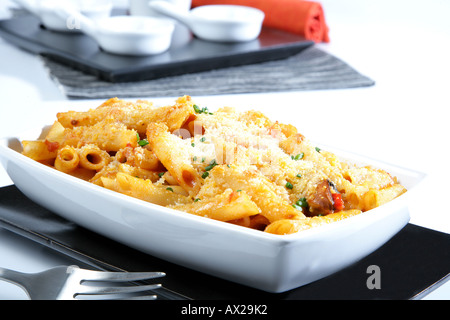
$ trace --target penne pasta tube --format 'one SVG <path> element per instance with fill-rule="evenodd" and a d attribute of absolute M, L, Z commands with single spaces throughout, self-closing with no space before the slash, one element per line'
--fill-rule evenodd
<path fill-rule="evenodd" d="M 211 198 L 201 199 L 192 203 L 180 205 L 170 206 L 172 208 L 182 211 L 216 220 L 226 221 L 245 218 L 259 213 L 259 208 L 250 198 L 245 192 L 235 192 L 230 189 L 226 189 L 228 190 Z"/>
<path fill-rule="evenodd" d="M 76 127 L 72 129 L 66 129 L 66 143 L 73 146 L 82 146 L 88 144 L 95 144 L 104 151 L 117 151 L 128 146 L 136 147 L 138 143 L 137 138 L 136 131 L 127 129 L 125 125 L 108 119 L 103 121 L 99 122 L 92 126 L 86 127 Z"/>
<path fill-rule="evenodd" d="M 58 170 L 67 173 L 71 172 L 78 168 L 78 166 L 80 162 L 80 158 L 76 149 L 72 147 L 68 146 L 66 146 L 62 148 L 57 152 L 57 156 L 54 163 L 54 167 Z"/>
<path fill-rule="evenodd" d="M 329 214 L 325 216 L 306 217 L 301 219 L 284 219 L 278 220 L 270 224 L 266 227 L 265 232 L 274 234 L 283 235 L 295 233 L 327 224 L 345 219 L 360 214 L 362 210 L 349 210 L 345 211 L 342 211 Z"/>
<path fill-rule="evenodd" d="M 91 126 L 108 118 L 112 118 L 125 124 L 131 129 L 135 129 L 139 127 L 143 127 L 143 132 L 145 132 L 145 123 L 140 124 L 143 115 L 147 114 L 154 109 L 152 103 L 140 100 L 135 103 L 126 101 L 116 98 L 111 98 L 106 101 L 96 108 L 81 112 L 73 111 L 61 112 L 57 113 L 57 118 L 63 127 L 73 129 L 71 128 L 82 126 Z"/>
<path fill-rule="evenodd" d="M 193 112 L 193 104 L 189 96 L 178 98 L 174 105 L 166 106 L 158 108 L 154 108 L 151 104 L 142 102 L 138 103 L 127 102 L 116 98 L 110 100 L 95 109 L 84 112 L 79 112 L 71 111 L 56 114 L 58 121 L 66 128 L 72 128 L 86 126 L 92 126 L 106 119 L 110 118 L 125 125 L 128 129 L 137 131 L 140 134 L 145 134 L 148 124 L 155 122 L 160 122 L 166 124 L 171 132 L 180 128 Z"/>
<path fill-rule="evenodd" d="M 72 171 L 68 172 L 68 174 L 75 177 L 89 182 L 93 177 L 96 173 L 95 171 L 87 169 L 80 167 L 78 167 Z"/>
<path fill-rule="evenodd" d="M 57 152 L 57 148 L 50 148 L 49 150 L 49 145 L 47 140 L 44 141 L 40 140 L 36 140 L 32 141 L 28 140 L 24 140 L 22 143 L 23 149 L 22 154 L 34 160 L 38 161 L 42 161 L 56 158 Z"/>
<path fill-rule="evenodd" d="M 151 151 L 145 148 L 135 148 L 135 166 L 143 169 L 157 171 L 157 170 L 161 170 L 164 168 L 162 165 L 160 161 L 155 154 Z"/>
<path fill-rule="evenodd" d="M 115 178 L 100 177 L 104 186 L 104 187 L 141 200 L 160 205 L 165 206 L 173 205 L 179 203 L 187 203 L 191 201 L 191 199 L 183 195 L 174 192 L 166 187 L 157 187 L 149 180 L 145 180 L 128 175 L 129 174 L 118 172 Z"/>
<path fill-rule="evenodd" d="M 163 185 L 159 185 L 158 188 L 164 188 L 166 190 L 174 192 L 174 193 L 182 195 L 188 197 L 189 195 L 181 186 L 175 185 L 169 185 L 171 186 Z"/>
<path fill-rule="evenodd" d="M 115 157 L 119 162 L 124 163 L 147 170 L 156 171 L 161 171 L 165 169 L 157 157 L 152 151 L 142 147 L 126 147 L 121 149 L 116 153 Z"/>
<path fill-rule="evenodd" d="M 146 180 L 150 180 L 154 183 L 160 179 L 158 172 L 152 171 L 147 170 L 131 166 L 130 165 L 121 163 L 113 159 L 109 164 L 95 174 L 90 180 L 90 182 L 101 186 L 102 184 L 101 177 L 114 178 L 118 172 L 125 173 L 138 178 Z"/>
<path fill-rule="evenodd" d="M 175 178 L 179 185 L 183 187 L 192 197 L 200 190 L 203 180 L 197 171 L 192 167 L 190 155 L 187 151 L 185 145 L 180 143 L 181 139 L 169 132 L 167 126 L 164 124 L 151 123 L 147 129 L 147 136 L 150 147 L 164 166 L 170 173 L 173 178 Z"/>
<path fill-rule="evenodd" d="M 80 166 L 90 170 L 99 171 L 108 164 L 111 160 L 109 154 L 105 151 L 94 145 L 89 144 L 84 146 L 79 149 L 79 158 Z"/>
<path fill-rule="evenodd" d="M 175 105 L 156 108 L 149 119 L 146 122 L 147 127 L 150 123 L 154 123 L 156 122 L 165 124 L 170 132 L 174 131 L 181 128 L 188 119 L 192 116 L 194 112 L 193 103 L 189 96 L 184 96 L 177 99 Z"/>
<path fill-rule="evenodd" d="M 162 176 L 166 182 L 170 185 L 178 185 L 178 181 L 171 175 L 169 171 L 168 171 L 166 172 L 165 172 Z"/>
<path fill-rule="evenodd" d="M 56 142 L 60 144 L 64 143 L 65 129 L 58 121 L 55 121 L 47 133 L 45 139 L 52 142 Z"/>
<path fill-rule="evenodd" d="M 367 211 L 380 206 L 392 200 L 407 191 L 402 185 L 398 184 L 379 190 L 374 189 L 370 190 L 363 195 L 361 201 L 361 206 L 363 211 Z"/>

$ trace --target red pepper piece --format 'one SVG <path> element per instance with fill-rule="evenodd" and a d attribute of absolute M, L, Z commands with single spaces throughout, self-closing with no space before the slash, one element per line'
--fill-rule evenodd
<path fill-rule="evenodd" d="M 332 196 L 334 204 L 333 206 L 335 211 L 342 211 L 344 208 L 344 202 L 340 193 L 333 193 Z"/>

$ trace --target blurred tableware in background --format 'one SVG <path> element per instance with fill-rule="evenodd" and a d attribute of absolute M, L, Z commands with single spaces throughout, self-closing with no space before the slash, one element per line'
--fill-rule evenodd
<path fill-rule="evenodd" d="M 110 16 L 113 5 L 111 0 L 66 0 L 62 1 L 52 0 L 12 0 L 17 4 L 39 18 L 43 26 L 48 29 L 53 31 L 68 32 L 79 32 L 77 21 L 70 19 L 62 19 L 54 10 L 55 6 L 63 6 L 69 9 L 78 11 L 90 19 L 96 20 Z"/>
<path fill-rule="evenodd" d="M 207 5 L 217 4 L 250 6 L 259 9 L 265 13 L 265 18 L 263 24 L 266 27 L 273 28 L 297 34 L 304 36 L 308 40 L 312 40 L 315 42 L 330 42 L 328 34 L 329 30 L 325 20 L 324 11 L 320 2 L 296 0 L 192 0 L 192 8 Z"/>
<path fill-rule="evenodd" d="M 162 17 L 159 13 L 154 11 L 149 5 L 149 3 L 155 0 L 129 0 L 129 12 L 131 15 L 144 16 L 151 16 Z M 190 10 L 192 1 L 190 0 L 163 0 L 175 6 L 180 10 L 186 12 Z"/>
<path fill-rule="evenodd" d="M 259 36 L 264 18 L 264 14 L 261 10 L 250 7 L 235 5 L 209 5 L 198 7 L 187 12 L 166 1 L 155 1 L 151 0 L 148 5 L 156 11 L 162 14 L 172 18 L 186 25 L 197 37 L 207 41 L 230 42 L 242 42 L 254 40 Z"/>
<path fill-rule="evenodd" d="M 108 52 L 116 54 L 137 56 L 158 54 L 167 50 L 171 43 L 172 36 L 174 29 L 174 24 L 166 19 L 153 17 L 135 16 L 122 15 L 105 17 L 97 20 L 92 20 L 78 11 L 68 7 L 55 5 L 54 12 L 63 20 L 71 20 L 76 21 L 79 25 L 79 30 L 94 39 L 102 49 Z"/>

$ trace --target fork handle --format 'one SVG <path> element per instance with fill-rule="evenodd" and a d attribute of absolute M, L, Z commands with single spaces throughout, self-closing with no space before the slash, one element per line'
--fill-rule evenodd
<path fill-rule="evenodd" d="M 8 282 L 15 284 L 19 286 L 27 292 L 27 289 L 24 284 L 27 278 L 26 274 L 24 273 L 9 269 L 0 267 L 0 279 L 2 279 Z"/>

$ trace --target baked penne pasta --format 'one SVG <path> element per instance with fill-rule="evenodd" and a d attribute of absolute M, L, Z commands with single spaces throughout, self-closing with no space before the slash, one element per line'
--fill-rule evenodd
<path fill-rule="evenodd" d="M 158 107 L 147 101 L 140 100 L 133 102 L 113 98 L 85 112 L 69 111 L 58 113 L 55 121 L 39 139 L 32 141 L 22 141 L 24 155 L 58 170 L 97 185 L 138 199 L 186 213 L 279 235 L 296 233 L 349 218 L 383 205 L 406 192 L 406 188 L 386 171 L 377 168 L 356 166 L 341 160 L 335 154 L 318 148 L 292 125 L 273 121 L 259 111 L 238 112 L 229 107 L 223 107 L 214 112 L 195 104 L 188 95 L 177 99 L 173 105 Z"/>

